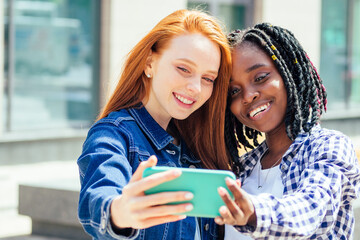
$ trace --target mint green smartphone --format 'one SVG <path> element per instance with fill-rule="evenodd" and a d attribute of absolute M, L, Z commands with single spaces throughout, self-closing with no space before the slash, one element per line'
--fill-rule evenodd
<path fill-rule="evenodd" d="M 225 178 L 228 177 L 235 180 L 235 176 L 231 171 L 202 169 L 184 168 L 179 168 L 182 172 L 181 176 L 173 180 L 161 184 L 144 192 L 147 195 L 161 192 L 172 191 L 188 191 L 194 193 L 194 198 L 189 201 L 170 203 L 172 204 L 176 204 L 188 202 L 192 203 L 194 208 L 190 211 L 185 213 L 187 216 L 191 216 L 213 218 L 220 216 L 219 212 L 219 208 L 225 204 L 218 193 L 217 189 L 221 186 L 228 190 L 229 194 L 233 197 L 226 185 Z M 145 169 L 143 173 L 143 177 L 146 177 L 152 174 L 174 169 L 173 167 L 156 166 Z"/>

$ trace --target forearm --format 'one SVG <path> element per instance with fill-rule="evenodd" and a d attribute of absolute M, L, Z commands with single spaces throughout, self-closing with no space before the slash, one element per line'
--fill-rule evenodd
<path fill-rule="evenodd" d="M 312 178 L 308 181 L 301 182 L 301 186 L 294 192 L 286 194 L 281 198 L 275 198 L 273 195 L 264 193 L 257 196 L 250 196 L 255 210 L 257 224 L 255 228 L 248 225 L 243 227 L 236 227 L 242 232 L 246 232 L 256 239 L 261 239 L 271 235 L 277 239 L 284 239 L 289 236 L 296 237 L 296 239 L 309 239 L 311 235 L 326 233 L 331 227 L 336 220 L 339 210 L 341 202 L 341 184 L 339 178 L 335 181 L 317 176 L 315 179 L 321 179 L 320 182 L 314 183 Z"/>

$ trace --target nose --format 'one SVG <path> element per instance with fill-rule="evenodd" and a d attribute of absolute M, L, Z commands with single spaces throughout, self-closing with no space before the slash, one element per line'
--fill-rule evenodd
<path fill-rule="evenodd" d="M 250 103 L 254 101 L 259 97 L 259 93 L 256 89 L 252 88 L 247 88 L 249 89 L 243 89 L 243 103 L 246 104 Z"/>
<path fill-rule="evenodd" d="M 201 77 L 193 77 L 189 79 L 187 85 L 187 90 L 192 93 L 196 94 L 201 92 Z"/>

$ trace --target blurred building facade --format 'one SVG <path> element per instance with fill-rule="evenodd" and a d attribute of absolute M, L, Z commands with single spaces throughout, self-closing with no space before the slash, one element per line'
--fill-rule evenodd
<path fill-rule="evenodd" d="M 275 0 L 138 0 L 129 1 L 108 0 L 0 0 L 0 38 L 3 43 L 0 52 L 0 165 L 45 161 L 64 160 L 75 160 L 80 153 L 82 144 L 87 132 L 116 83 L 125 56 L 134 44 L 142 37 L 162 18 L 176 9 L 200 7 L 216 16 L 225 23 L 227 31 L 237 28 L 244 28 L 263 21 L 288 28 L 296 35 L 319 71 L 328 92 L 328 110 L 323 119 L 323 126 L 340 130 L 353 138 L 356 142 L 360 135 L 360 0 L 305 0 L 301 1 Z"/>

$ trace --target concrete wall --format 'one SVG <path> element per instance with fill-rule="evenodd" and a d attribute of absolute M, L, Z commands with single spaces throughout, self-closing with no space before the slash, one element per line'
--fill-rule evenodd
<path fill-rule="evenodd" d="M 265 21 L 263 22 L 268 22 L 274 25 L 278 25 L 286 28 L 293 32 L 304 48 L 307 52 L 313 63 L 319 70 L 320 64 L 321 23 L 321 1 L 315 0 L 304 0 L 300 1 L 290 0 L 262 0 L 262 2 L 257 4 L 257 6 L 261 6 L 261 9 L 255 9 L 256 22 Z"/>
<path fill-rule="evenodd" d="M 64 161 L 75 161 L 80 156 L 83 144 L 86 134 L 86 130 L 78 131 L 72 134 L 56 135 L 56 137 L 49 135 L 49 137 L 38 136 L 37 138 L 32 137 L 26 140 L 25 135 L 18 136 L 19 138 L 2 137 L 0 140 L 0 165 L 6 165 L 27 164 L 39 162 Z"/>
<path fill-rule="evenodd" d="M 117 82 L 125 56 L 138 41 L 143 37 L 164 17 L 176 10 L 186 8 L 187 2 L 186 0 L 178 0 L 174 1 L 162 0 L 138 0 L 126 1 L 112 0 L 110 6 L 107 6 L 109 11 L 110 16 L 102 16 L 108 19 L 109 23 L 108 36 L 102 36 L 106 38 L 101 44 L 108 44 L 108 49 L 110 49 L 108 56 L 104 56 L 104 60 L 108 62 L 108 69 L 102 69 L 102 71 L 108 71 L 108 79 L 102 79 L 102 86 L 106 85 L 103 89 L 104 92 L 102 96 L 108 97 L 111 92 L 114 88 Z"/>

